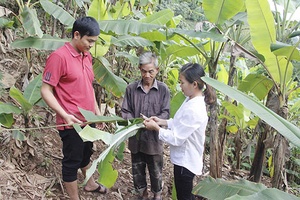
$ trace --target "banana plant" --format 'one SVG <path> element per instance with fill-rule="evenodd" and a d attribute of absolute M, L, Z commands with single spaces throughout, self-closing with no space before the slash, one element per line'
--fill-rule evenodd
<path fill-rule="evenodd" d="M 248 95 L 238 90 L 228 86 L 218 81 L 208 77 L 204 77 L 201 79 L 216 89 L 220 92 L 225 94 L 231 98 L 243 104 L 245 108 L 249 109 L 261 119 L 263 120 L 275 129 L 281 134 L 286 137 L 289 141 L 295 145 L 295 146 L 300 147 L 300 129 L 296 126 L 290 122 L 278 115 L 258 101 L 252 98 Z"/>
<path fill-rule="evenodd" d="M 11 87 L 9 92 L 9 96 L 14 100 L 14 104 L 8 103 L 0 103 L 0 115 L 2 116 L 0 122 L 3 126 L 4 125 L 9 128 L 13 125 L 14 120 L 13 118 L 13 114 L 19 115 L 19 114 L 23 115 L 25 128 L 29 128 L 29 124 L 30 113 L 32 110 L 34 105 L 36 105 L 40 103 L 41 97 L 40 93 L 41 81 L 41 75 L 39 75 L 32 81 L 31 81 L 25 89 L 23 93 L 15 87 Z"/>
<path fill-rule="evenodd" d="M 293 200 L 300 199 L 296 196 L 274 188 L 269 188 L 264 185 L 251 182 L 243 179 L 234 181 L 227 181 L 220 179 L 215 179 L 208 177 L 196 185 L 193 189 L 193 193 L 200 196 L 208 199 L 221 200 L 241 200 L 264 199 L 268 199 L 277 200 L 288 199 Z"/>
<path fill-rule="evenodd" d="M 231 103 L 231 102 L 227 101 L 223 101 L 222 106 L 228 111 L 229 115 L 224 115 L 220 114 L 220 118 L 227 118 L 228 122 L 228 124 L 226 128 L 228 133 L 232 133 L 235 134 L 234 139 L 235 147 L 236 169 L 240 169 L 241 161 L 241 156 L 240 154 L 242 150 L 242 147 L 246 141 L 245 140 L 244 134 L 251 129 L 254 129 L 258 121 L 258 117 L 251 117 L 251 111 L 245 108 L 241 103 L 237 103 L 237 106 L 235 101 Z"/>
<path fill-rule="evenodd" d="M 116 116 L 109 117 L 105 116 L 95 116 L 92 112 L 81 109 L 79 110 L 83 115 L 87 121 L 87 123 L 108 122 L 118 122 L 121 124 L 126 124 L 127 126 L 116 124 L 117 128 L 113 134 L 94 128 L 93 128 L 88 125 L 82 129 L 79 125 L 75 124 L 74 123 L 74 127 L 84 141 L 92 141 L 102 140 L 107 146 L 105 150 L 94 160 L 91 166 L 86 173 L 86 177 L 83 183 L 84 185 L 97 169 L 100 175 L 98 182 L 109 188 L 113 186 L 116 181 L 118 176 L 118 172 L 112 168 L 112 163 L 118 153 L 123 153 L 124 141 L 133 136 L 137 133 L 139 129 L 144 127 L 142 122 L 143 120 L 139 118 L 132 120 L 132 122 L 128 121 Z"/>
<path fill-rule="evenodd" d="M 269 76 L 274 83 L 275 89 L 279 103 L 278 111 L 280 115 L 286 118 L 288 111 L 286 110 L 288 101 L 287 97 L 289 85 L 293 82 L 292 78 L 293 68 L 292 60 L 297 60 L 299 57 L 293 55 L 300 54 L 296 48 L 291 48 L 295 50 L 287 51 L 285 55 L 277 54 L 273 52 L 271 46 L 278 41 L 285 42 L 287 37 L 281 37 L 285 35 L 288 36 L 299 28 L 299 23 L 292 23 L 284 16 L 282 21 L 278 13 L 275 13 L 275 19 L 278 25 L 276 26 L 270 7 L 267 0 L 258 0 L 254 1 L 246 0 L 246 5 L 252 43 L 258 53 L 262 58 L 263 64 L 262 64 Z M 288 148 L 284 137 L 279 134 L 277 134 L 275 138 L 274 147 L 274 165 L 275 173 L 271 183 L 275 187 L 280 188 L 283 180 L 281 175 L 284 167 L 285 162 L 284 153 Z M 292 7 L 292 1 L 288 1 L 283 5 L 285 13 L 289 13 L 288 9 Z M 283 25 L 284 29 L 281 28 Z"/>

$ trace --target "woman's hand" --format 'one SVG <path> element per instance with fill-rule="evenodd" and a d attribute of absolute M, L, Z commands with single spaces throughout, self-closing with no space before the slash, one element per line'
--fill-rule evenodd
<path fill-rule="evenodd" d="M 161 119 L 155 116 L 151 116 L 153 117 L 150 117 L 150 119 L 157 123 L 159 126 L 167 126 L 167 121 L 165 119 Z"/>
<path fill-rule="evenodd" d="M 146 129 L 151 130 L 159 131 L 160 127 L 153 119 L 149 118 L 145 120 L 144 120 L 143 124 L 144 124 Z"/>

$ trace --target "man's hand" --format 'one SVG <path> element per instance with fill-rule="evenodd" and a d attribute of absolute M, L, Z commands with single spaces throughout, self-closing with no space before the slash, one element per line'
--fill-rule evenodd
<path fill-rule="evenodd" d="M 96 126 L 97 129 L 103 130 L 105 127 L 105 123 L 103 122 L 99 123 L 97 123 Z"/>
<path fill-rule="evenodd" d="M 68 114 L 63 117 L 65 122 L 66 122 L 66 124 L 70 125 L 70 126 L 75 123 L 82 124 L 83 122 L 75 117 L 74 115 Z"/>
<path fill-rule="evenodd" d="M 147 118 L 149 117 L 147 117 L 141 113 L 140 114 L 141 118 L 145 120 L 149 119 Z"/>

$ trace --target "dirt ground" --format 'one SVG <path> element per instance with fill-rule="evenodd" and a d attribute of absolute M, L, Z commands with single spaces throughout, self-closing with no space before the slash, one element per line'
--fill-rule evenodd
<path fill-rule="evenodd" d="M 36 200 L 45 199 L 55 200 L 62 199 L 69 199 L 63 186 L 61 175 L 61 162 L 62 158 L 61 145 L 61 140 L 55 128 L 34 130 L 29 134 L 27 140 L 21 141 L 13 139 L 16 135 L 14 131 L 8 131 L 0 127 L 0 199 L 7 200 L 17 200 L 32 199 Z M 30 74 L 38 74 L 42 71 L 45 59 L 48 54 L 32 50 L 29 64 L 24 50 L 14 50 L 9 47 L 9 33 L 5 38 L 1 36 L 0 51 L 0 70 L 3 76 L 2 79 L 0 102 L 13 102 L 7 95 L 10 87 L 15 86 L 21 89 L 31 77 Z M 117 181 L 113 187 L 109 189 L 108 193 L 105 195 L 88 192 L 83 191 L 82 186 L 79 191 L 82 200 L 129 200 L 134 199 L 135 195 L 132 181 L 130 152 L 126 149 L 124 153 L 124 160 L 121 162 L 116 160 L 113 165 L 119 174 Z M 171 196 L 173 176 L 173 166 L 170 162 L 169 157 L 169 147 L 165 145 L 164 150 L 163 187 L 163 200 L 171 200 Z M 31 113 L 34 117 L 31 123 L 33 127 L 41 127 L 54 125 L 54 115 L 44 109 L 36 108 L 35 112 Z M 237 172 L 232 170 L 229 165 L 224 164 L 223 169 L 223 178 L 226 180 L 231 180 L 248 177 L 248 172 L 241 170 Z M 195 184 L 208 175 L 209 167 L 209 155 L 206 151 L 204 166 L 203 175 L 195 178 Z M 105 149 L 101 141 L 96 141 L 94 147 L 95 151 L 93 155 L 94 160 Z M 16 122 L 13 127 L 22 127 L 22 116 L 15 116 Z M 270 187 L 269 178 L 263 177 L 262 183 Z M 79 181 L 82 181 L 82 175 L 79 174 Z M 95 173 L 95 180 L 100 175 Z M 148 183 L 148 189 L 150 193 L 150 186 Z M 0 36 L 4 34 L 0 32 Z"/>
<path fill-rule="evenodd" d="M 32 131 L 25 142 L 13 139 L 15 132 L 6 130 L 0 126 L 0 199 L 9 200 L 17 200 L 32 199 L 36 200 L 43 199 L 69 199 L 63 186 L 61 175 L 61 162 L 62 158 L 61 145 L 61 140 L 55 128 L 47 129 L 40 129 Z M 0 50 L 0 70 L 2 74 L 0 101 L 8 103 L 13 101 L 8 94 L 10 87 L 15 86 L 20 89 L 32 78 L 31 74 L 38 74 L 42 72 L 45 59 L 48 54 L 32 50 L 31 53 L 31 61 L 29 64 L 23 50 L 15 50 L 10 47 L 6 37 L 1 37 Z M 108 193 L 105 195 L 88 192 L 83 191 L 82 186 L 79 191 L 82 200 L 106 199 L 113 200 L 123 200 L 134 199 L 135 193 L 132 182 L 130 152 L 126 149 L 124 154 L 124 158 L 123 162 L 116 160 L 113 165 L 119 174 L 117 181 L 113 187 L 109 189 Z M 172 181 L 173 166 L 170 162 L 169 157 L 169 151 L 167 146 L 165 146 L 163 180 L 163 200 L 171 199 Z M 31 127 L 42 127 L 54 125 L 55 118 L 52 112 L 36 107 L 31 115 L 35 115 L 31 123 Z M 94 143 L 94 150 L 93 159 L 99 156 L 104 148 L 101 140 Z M 23 127 L 23 120 L 22 116 L 14 116 L 16 122 L 12 128 Z M 83 181 L 82 175 L 78 174 L 79 181 Z M 100 175 L 95 173 L 95 180 Z M 150 184 L 148 187 L 150 193 Z"/>
<path fill-rule="evenodd" d="M 62 158 L 60 137 L 55 130 L 51 130 L 50 132 L 42 134 L 36 146 L 36 152 L 40 151 L 41 152 L 36 154 L 37 158 L 31 156 L 19 158 L 10 158 L 14 162 L 9 162 L 7 151 L 1 148 L 0 167 L 0 199 L 67 199 L 68 198 L 61 179 L 61 160 Z M 119 174 L 117 181 L 113 187 L 109 189 L 108 193 L 105 195 L 83 191 L 82 187 L 79 189 L 81 200 L 103 199 L 116 200 L 125 200 L 134 199 L 135 194 L 132 181 L 131 168 L 130 154 L 127 149 L 124 154 L 124 161 L 115 161 L 114 166 Z M 163 199 L 171 199 L 170 194 L 172 187 L 172 166 L 168 158 L 169 154 L 168 147 L 165 145 L 165 158 L 163 178 L 164 182 L 163 191 Z M 95 142 L 93 158 L 100 155 L 101 151 L 103 150 L 103 146 L 101 142 Z M 82 175 L 79 172 L 79 181 L 83 181 Z M 95 180 L 100 175 L 96 172 L 94 175 Z M 13 163 L 18 161 L 18 163 Z"/>

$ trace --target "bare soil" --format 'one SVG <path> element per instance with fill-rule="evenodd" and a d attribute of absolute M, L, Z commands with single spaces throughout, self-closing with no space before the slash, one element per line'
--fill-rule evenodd
<path fill-rule="evenodd" d="M 35 130 L 30 132 L 25 140 L 22 141 L 14 139 L 16 135 L 14 131 L 8 131 L 0 126 L 0 199 L 9 200 L 17 200 L 32 199 L 36 200 L 45 199 L 69 199 L 62 182 L 61 175 L 61 162 L 62 158 L 61 145 L 61 141 L 56 129 L 52 128 Z M 9 88 L 14 85 L 21 90 L 32 77 L 32 75 L 41 73 L 48 53 L 31 50 L 30 58 L 23 50 L 14 50 L 10 48 L 10 33 L 6 33 L 0 32 L 0 71 L 3 76 L 2 80 L 0 101 L 9 103 L 13 101 L 8 94 Z M 126 149 L 124 153 L 124 159 L 122 162 L 117 160 L 113 163 L 114 168 L 118 171 L 119 175 L 117 181 L 113 187 L 109 189 L 108 193 L 105 195 L 88 192 L 83 191 L 81 186 L 79 190 L 80 196 L 82 200 L 106 199 L 111 200 L 125 200 L 134 199 L 135 195 L 132 180 L 130 152 Z M 173 177 L 173 166 L 169 159 L 169 149 L 166 144 L 164 148 L 163 189 L 163 200 L 171 200 L 171 196 Z M 55 117 L 53 113 L 48 110 L 36 107 L 32 115 L 31 127 L 46 127 L 54 125 Z M 237 171 L 233 171 L 229 165 L 224 164 L 223 169 L 223 178 L 227 180 L 231 180 L 248 177 L 248 172 L 243 170 Z M 195 178 L 195 184 L 208 175 L 209 165 L 209 159 L 208 152 L 206 152 L 204 166 L 204 175 Z M 100 140 L 94 143 L 95 151 L 92 158 L 97 158 L 105 148 Z M 24 125 L 22 116 L 14 116 L 16 121 L 13 128 L 25 126 Z M 269 178 L 264 177 L 262 182 L 269 187 Z M 82 176 L 79 172 L 79 181 L 82 181 Z M 95 179 L 99 178 L 99 174 L 95 173 Z M 150 193 L 150 185 L 148 189 Z M 105 177 L 105 174 L 100 175 Z"/>

